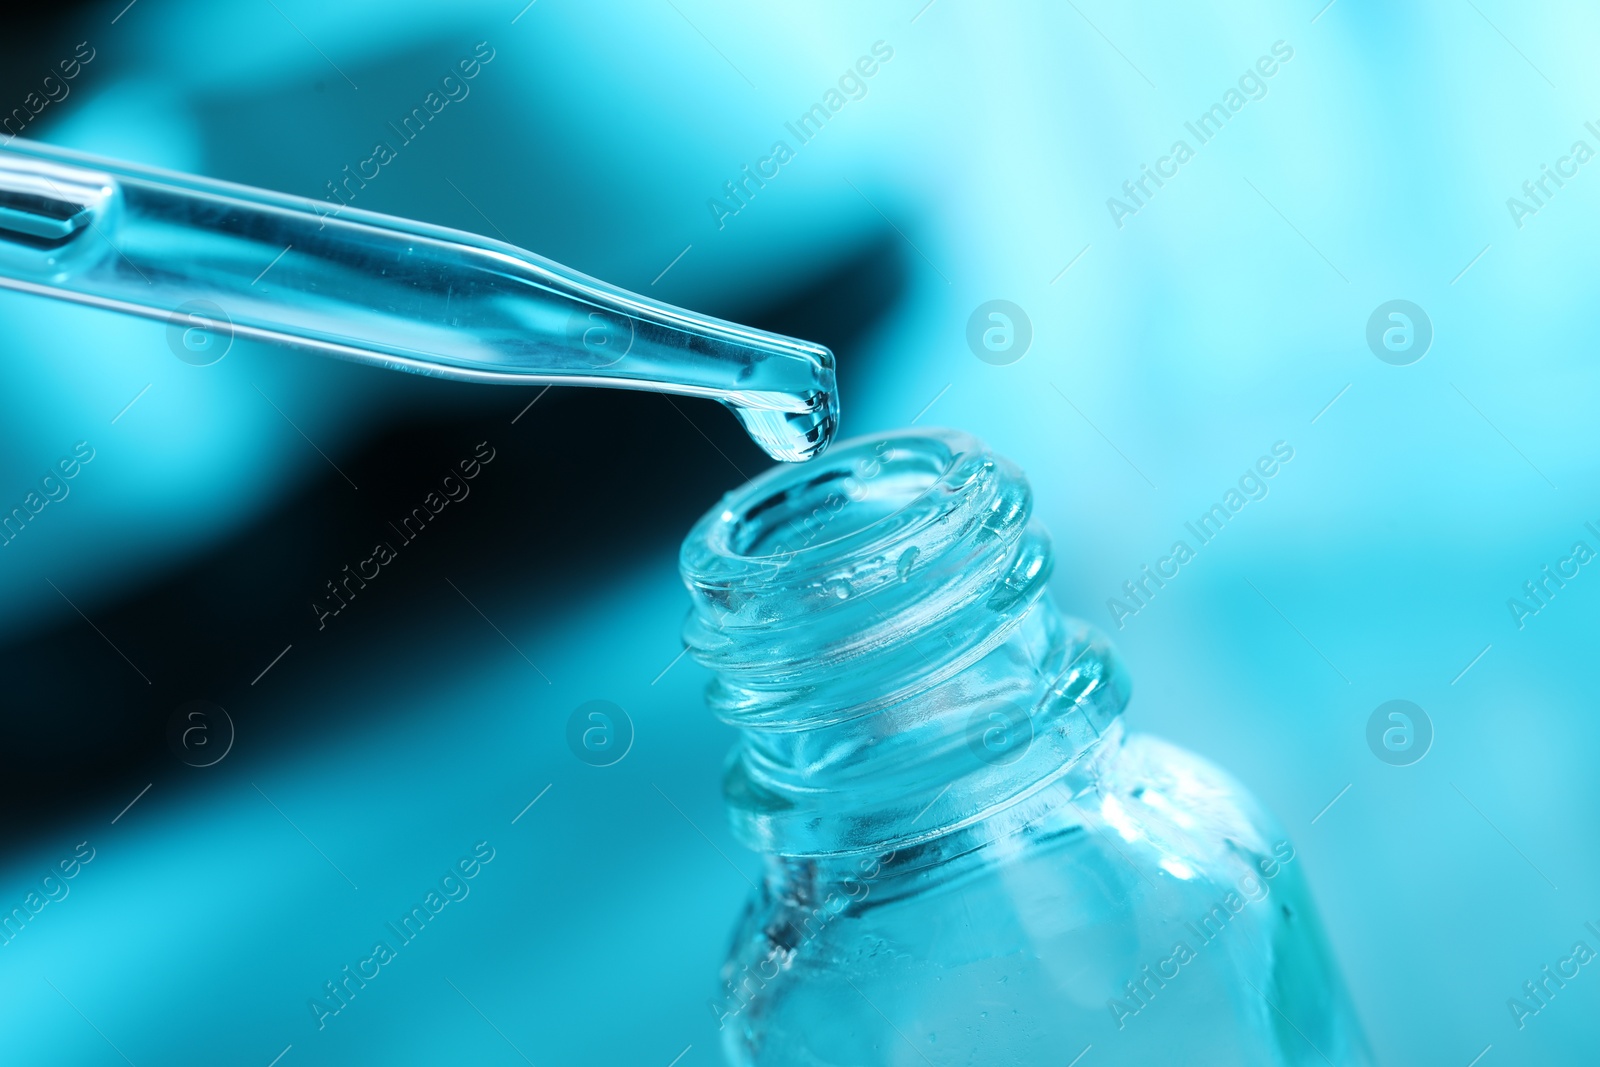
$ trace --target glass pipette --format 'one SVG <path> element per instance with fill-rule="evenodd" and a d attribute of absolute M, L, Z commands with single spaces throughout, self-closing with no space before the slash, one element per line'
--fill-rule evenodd
<path fill-rule="evenodd" d="M 775 459 L 800 462 L 822 452 L 839 421 L 833 355 L 825 347 L 689 312 L 606 284 L 515 246 L 461 231 L 193 176 L 149 169 L 14 138 L 0 149 L 0 286 L 190 326 L 303 345 L 332 356 L 415 373 L 472 381 L 645 389 L 718 400 L 733 410 L 753 439 Z"/>

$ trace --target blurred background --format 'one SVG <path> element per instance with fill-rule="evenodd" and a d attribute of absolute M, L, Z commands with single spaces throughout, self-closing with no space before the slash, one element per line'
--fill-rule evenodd
<path fill-rule="evenodd" d="M 839 357 L 845 435 L 939 424 L 970 430 L 1024 466 L 1056 544 L 1055 599 L 1113 635 L 1135 678 L 1129 725 L 1179 742 L 1231 770 L 1269 805 L 1295 840 L 1370 1039 L 1384 1063 L 1592 1063 L 1600 1029 L 1600 978 L 1586 968 L 1521 1024 L 1507 1002 L 1583 942 L 1600 949 L 1600 736 L 1595 709 L 1600 570 L 1575 561 L 1575 542 L 1600 552 L 1593 243 L 1600 234 L 1600 78 L 1589 54 L 1600 20 L 1591 6 L 1472 0 L 1204 4 L 1158 13 L 1097 0 L 981 5 L 952 0 L 754 6 L 714 0 L 371 2 L 120 0 L 17 11 L 0 41 L 0 110 L 10 135 L 316 198 L 483 42 L 494 60 L 362 194 L 357 206 L 498 236 L 612 282 L 691 308 L 829 344 Z M 703 710 L 704 671 L 682 652 L 676 546 L 698 514 L 768 463 L 720 406 L 620 392 L 484 387 L 409 377 L 240 340 L 207 368 L 175 359 L 163 325 L 0 292 L 0 505 L 9 512 L 75 449 L 93 458 L 0 554 L 2 911 L 28 908 L 0 951 L 6 1060 L 19 1063 L 717 1063 L 716 972 L 758 861 L 728 837 L 717 790 L 730 735 Z M 417 542 L 321 629 L 311 605 L 483 441 L 495 458 Z M 422 935 L 333 1015 L 310 1006 L 474 848 L 493 855 Z M 1279 442 L 1294 455 L 1166 587 L 1139 604 L 1123 592 Z M 616 704 L 632 746 L 612 766 L 591 766 L 568 741 L 568 720 L 594 699 Z M 787 130 L 867 55 L 878 67 L 805 144 Z M 747 202 L 710 203 L 781 139 L 794 156 Z M 1411 745 L 1384 747 L 1373 715 L 1392 700 L 1411 702 Z M 980 341 L 997 299 L 1015 330 L 995 351 Z"/>

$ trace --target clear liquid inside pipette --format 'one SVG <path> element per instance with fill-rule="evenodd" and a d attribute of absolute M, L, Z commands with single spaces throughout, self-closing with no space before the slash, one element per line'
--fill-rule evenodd
<path fill-rule="evenodd" d="M 415 373 L 475 381 L 646 389 L 717 400 L 732 409 L 752 438 L 775 459 L 798 462 L 821 453 L 838 427 L 833 355 L 824 347 L 675 308 L 603 283 L 514 246 L 467 233 L 229 184 L 142 168 L 18 140 L 0 150 L 0 285 L 147 317 L 306 346 L 333 356 Z"/>

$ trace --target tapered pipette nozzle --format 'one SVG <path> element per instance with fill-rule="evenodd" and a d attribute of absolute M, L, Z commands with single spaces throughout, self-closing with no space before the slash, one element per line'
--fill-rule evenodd
<path fill-rule="evenodd" d="M 436 377 L 511 384 L 589 386 L 649 390 L 720 401 L 734 411 L 748 433 L 774 459 L 795 462 L 817 456 L 833 438 L 839 418 L 833 355 L 822 346 L 694 313 L 620 289 L 510 244 L 443 227 L 89 156 L 17 139 L 0 148 L 0 286 L 112 310 L 305 347 L 335 357 Z"/>

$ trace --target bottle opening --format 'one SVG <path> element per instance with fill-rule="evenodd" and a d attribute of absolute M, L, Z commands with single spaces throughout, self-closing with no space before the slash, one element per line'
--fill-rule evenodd
<path fill-rule="evenodd" d="M 724 510 L 726 548 L 731 555 L 762 559 L 835 546 L 866 530 L 883 525 L 886 533 L 900 525 L 889 520 L 911 517 L 948 471 L 954 457 L 949 447 L 937 438 L 895 441 L 853 441 L 825 459 L 798 470 L 781 468 L 749 484 L 749 494 L 739 511 Z"/>
<path fill-rule="evenodd" d="M 809 672 L 846 667 L 876 675 L 895 668 L 900 655 L 915 654 L 917 634 L 964 617 L 968 633 L 944 642 L 947 649 L 970 645 L 991 621 L 981 608 L 999 594 L 1009 601 L 1041 593 L 1048 568 L 1048 540 L 1040 529 L 1028 530 L 1032 496 L 1021 473 L 968 435 L 944 429 L 848 441 L 806 467 L 777 467 L 729 494 L 697 523 L 683 545 L 679 565 L 697 606 L 687 637 L 704 661 L 737 682 L 766 689 Z"/>

